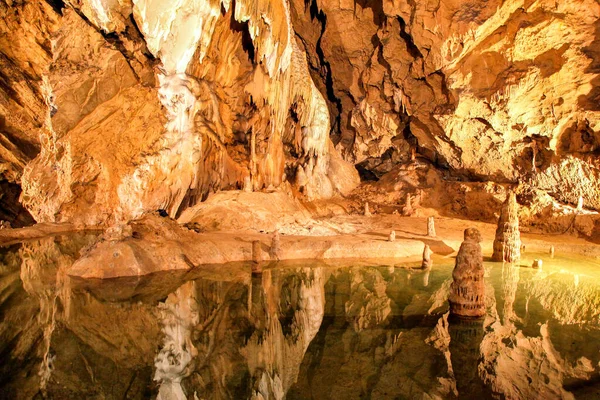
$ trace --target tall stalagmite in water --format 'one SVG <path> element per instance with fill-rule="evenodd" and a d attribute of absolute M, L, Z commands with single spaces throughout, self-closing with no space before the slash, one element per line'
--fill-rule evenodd
<path fill-rule="evenodd" d="M 519 228 L 518 211 L 518 204 L 516 200 L 516 196 L 514 192 L 510 192 L 507 196 L 506 200 L 503 205 L 499 219 L 494 242 L 492 260 L 497 261 L 515 262 L 520 259 L 520 252 L 521 244 Z"/>
<path fill-rule="evenodd" d="M 451 314 L 462 317 L 481 317 L 485 315 L 485 290 L 484 277 L 483 258 L 480 244 L 481 238 L 480 232 L 475 228 L 469 228 L 464 231 L 464 240 L 457 255 L 455 267 L 453 271 L 453 282 L 450 289 L 449 301 Z"/>

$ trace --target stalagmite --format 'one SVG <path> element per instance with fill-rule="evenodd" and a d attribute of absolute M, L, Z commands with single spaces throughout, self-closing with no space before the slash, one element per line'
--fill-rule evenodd
<path fill-rule="evenodd" d="M 369 207 L 369 203 L 367 202 L 365 202 L 364 207 L 364 215 L 367 216 L 371 216 L 371 213 Z"/>
<path fill-rule="evenodd" d="M 407 194 L 406 199 L 405 206 L 403 207 L 402 214 L 406 216 L 410 216 L 412 215 L 414 211 L 412 206 L 412 202 L 411 195 L 409 194 Z"/>
<path fill-rule="evenodd" d="M 263 262 L 262 246 L 261 242 L 259 240 L 255 240 L 253 241 L 252 242 L 252 261 L 255 263 L 260 263 L 262 260 Z"/>
<path fill-rule="evenodd" d="M 425 244 L 423 253 L 422 268 L 424 269 L 428 269 L 432 267 L 433 263 L 431 257 L 433 253 L 430 248 L 429 245 Z"/>
<path fill-rule="evenodd" d="M 436 237 L 436 233 L 435 229 L 434 218 L 433 216 L 429 216 L 427 220 L 427 236 L 430 237 Z"/>
<path fill-rule="evenodd" d="M 583 207 L 584 201 L 582 196 L 579 196 L 577 206 L 577 210 L 578 212 L 582 211 Z"/>
<path fill-rule="evenodd" d="M 281 253 L 280 242 L 280 236 L 279 231 L 275 231 L 273 235 L 271 243 L 270 254 L 272 259 L 279 260 L 280 258 Z"/>
<path fill-rule="evenodd" d="M 462 317 L 481 317 L 485 315 L 485 288 L 484 277 L 483 258 L 480 244 L 481 238 L 480 232 L 475 228 L 469 228 L 464 231 L 464 240 L 457 255 L 455 267 L 453 271 L 453 282 L 451 285 L 449 298 L 450 310 L 451 315 Z"/>
<path fill-rule="evenodd" d="M 394 230 L 393 230 L 389 233 L 388 240 L 390 242 L 394 242 L 396 237 L 396 234 Z"/>
<path fill-rule="evenodd" d="M 506 200 L 503 204 L 493 245 L 493 251 L 492 260 L 497 261 L 514 262 L 520 259 L 520 252 L 521 246 L 518 215 L 518 204 L 516 200 L 516 196 L 514 192 L 510 192 L 507 196 Z"/>
<path fill-rule="evenodd" d="M 532 264 L 532 268 L 538 269 L 542 269 L 543 264 L 543 260 L 539 259 L 535 259 Z"/>
<path fill-rule="evenodd" d="M 252 192 L 253 190 L 251 177 L 248 175 L 244 177 L 244 182 L 243 191 L 246 192 Z"/>
<path fill-rule="evenodd" d="M 553 258 L 554 258 L 555 250 L 554 246 L 551 246 L 549 250 L 550 257 Z"/>

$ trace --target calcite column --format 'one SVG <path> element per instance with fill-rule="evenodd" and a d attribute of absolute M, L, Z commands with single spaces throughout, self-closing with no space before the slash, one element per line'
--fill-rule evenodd
<path fill-rule="evenodd" d="M 503 205 L 499 219 L 494 242 L 492 260 L 497 261 L 515 262 L 520 259 L 520 252 L 521 244 L 519 228 L 518 211 L 518 204 L 516 200 L 516 196 L 514 192 L 510 192 L 507 196 L 506 200 Z"/>
<path fill-rule="evenodd" d="M 481 240 L 480 232 L 474 228 L 469 228 L 464 231 L 464 240 L 457 255 L 455 267 L 453 271 L 453 282 L 451 286 L 449 298 L 450 310 L 451 315 L 462 317 L 481 317 L 485 315 L 485 292 L 484 277 L 483 258 L 480 244 Z"/>
<path fill-rule="evenodd" d="M 427 220 L 427 236 L 430 237 L 436 237 L 435 225 L 433 216 L 429 216 Z"/>

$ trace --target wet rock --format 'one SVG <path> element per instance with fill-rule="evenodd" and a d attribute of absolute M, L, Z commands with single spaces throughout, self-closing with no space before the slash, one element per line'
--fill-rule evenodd
<path fill-rule="evenodd" d="M 451 315 L 462 317 L 480 317 L 484 316 L 486 311 L 485 296 L 485 286 L 484 277 L 483 258 L 480 244 L 481 238 L 480 232 L 475 228 L 467 228 L 464 233 L 464 240 L 456 257 L 455 267 L 453 271 L 453 281 L 451 285 L 449 298 L 450 310 Z"/>

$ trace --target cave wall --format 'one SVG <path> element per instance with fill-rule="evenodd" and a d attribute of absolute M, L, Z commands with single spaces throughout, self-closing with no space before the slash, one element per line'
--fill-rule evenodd
<path fill-rule="evenodd" d="M 7 101 L 18 102 L 22 84 L 35 89 L 36 111 L 26 104 L 16 104 L 39 119 L 35 153 L 13 160 L 6 156 L 4 179 L 22 186 L 21 200 L 37 221 L 67 221 L 82 225 L 112 224 L 135 218 L 149 211 L 161 209 L 176 217 L 182 210 L 206 198 L 210 192 L 226 189 L 260 189 L 282 187 L 309 200 L 347 193 L 359 182 L 355 169 L 336 155 L 329 138 L 330 125 L 326 102 L 309 77 L 305 53 L 296 45 L 287 2 L 184 1 L 176 2 L 136 1 L 100 2 L 87 1 L 33 2 L 3 2 L 5 12 L 17 16 L 5 21 L 4 32 L 19 28 L 31 42 L 44 43 L 43 58 L 30 51 L 8 53 L 9 62 L 27 64 L 30 56 L 40 65 L 36 77 L 8 77 L 4 79 L 18 88 L 2 92 Z M 12 147 L 28 149 L 17 140 Z"/>
<path fill-rule="evenodd" d="M 596 1 L 467 1 L 439 0 L 426 2 L 362 0 L 354 1 L 292 0 L 294 26 L 308 54 L 314 77 L 328 95 L 332 120 L 338 121 L 332 136 L 342 155 L 379 178 L 399 163 L 405 162 L 415 146 L 419 154 L 462 178 L 510 183 L 527 182 L 550 192 L 561 201 L 576 203 L 580 194 L 589 206 L 598 209 L 598 184 L 597 141 L 599 125 L 598 102 L 598 40 L 600 7 Z"/>
<path fill-rule="evenodd" d="M 256 1 L 210 0 L 26 1 L 0 0 L 0 181 L 22 187 L 21 202 L 37 221 L 69 221 L 86 225 L 117 223 L 160 208 L 175 217 L 217 190 L 283 188 L 307 199 L 328 198 L 338 193 L 348 194 L 358 183 L 354 164 L 365 178 L 378 179 L 417 154 L 461 179 L 510 183 L 524 182 L 548 191 L 560 201 L 575 203 L 582 195 L 587 206 L 600 209 L 598 81 L 598 41 L 600 5 L 592 0 L 558 2 L 547 0 L 468 1 L 298 0 Z"/>

